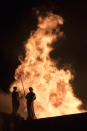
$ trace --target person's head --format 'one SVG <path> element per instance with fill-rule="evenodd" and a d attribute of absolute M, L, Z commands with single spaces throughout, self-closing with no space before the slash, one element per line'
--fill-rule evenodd
<path fill-rule="evenodd" d="M 33 88 L 31 87 L 29 87 L 29 91 L 32 92 L 33 90 Z"/>
<path fill-rule="evenodd" d="M 14 87 L 14 91 L 18 90 L 17 89 L 17 87 Z"/>

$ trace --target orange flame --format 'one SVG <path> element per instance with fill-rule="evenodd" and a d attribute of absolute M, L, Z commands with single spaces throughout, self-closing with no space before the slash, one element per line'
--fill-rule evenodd
<path fill-rule="evenodd" d="M 59 37 L 63 36 L 63 32 L 60 31 L 60 25 L 64 24 L 63 23 L 63 19 L 61 16 L 53 14 L 54 13 L 48 13 L 46 17 L 43 17 L 39 16 L 38 19 L 38 23 L 37 30 L 33 32 L 25 45 L 25 48 L 26 52 L 24 61 L 21 61 L 21 63 L 16 70 L 15 75 L 15 81 L 11 86 L 10 90 L 12 93 L 14 85 L 15 86 L 17 86 L 19 91 L 23 94 L 23 90 L 19 75 L 21 74 L 25 90 L 25 93 L 27 93 L 30 86 L 32 86 L 36 94 L 36 98 L 37 98 L 34 104 L 35 109 L 35 113 L 37 117 L 38 118 L 49 117 L 62 115 L 69 114 L 84 112 L 84 110 L 80 110 L 79 107 L 82 103 L 79 99 L 74 96 L 73 90 L 69 82 L 72 78 L 73 80 L 73 76 L 70 71 L 71 70 L 64 71 L 63 69 L 59 70 L 56 66 L 56 63 L 53 62 L 50 57 L 49 54 L 53 49 L 51 45 L 52 45 L 52 43 L 56 41 Z"/>

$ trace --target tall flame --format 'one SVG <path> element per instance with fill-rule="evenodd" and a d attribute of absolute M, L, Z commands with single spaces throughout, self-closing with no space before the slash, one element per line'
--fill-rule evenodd
<path fill-rule="evenodd" d="M 20 77 L 20 74 L 24 85 L 25 93 L 27 93 L 30 86 L 32 86 L 36 95 L 36 100 L 34 104 L 35 112 L 37 118 L 49 117 L 62 115 L 69 114 L 84 112 L 84 110 L 80 110 L 79 107 L 82 103 L 79 99 L 74 96 L 73 90 L 70 84 L 70 80 L 73 79 L 73 76 L 69 70 L 66 71 L 62 69 L 60 70 L 56 67 L 56 63 L 53 62 L 50 57 L 49 54 L 53 49 L 51 45 L 60 37 L 63 36 L 63 32 L 60 31 L 60 27 L 63 23 L 63 19 L 61 16 L 53 14 L 54 13 L 48 13 L 46 17 L 42 17 L 40 16 L 38 17 L 38 21 L 37 30 L 31 33 L 30 37 L 25 45 L 25 50 L 26 52 L 24 61 L 21 61 L 21 63 L 16 70 L 15 75 L 15 81 L 11 86 L 10 90 L 12 93 L 14 85 L 15 86 L 17 86 L 19 92 L 23 93 L 23 90 L 19 75 Z"/>

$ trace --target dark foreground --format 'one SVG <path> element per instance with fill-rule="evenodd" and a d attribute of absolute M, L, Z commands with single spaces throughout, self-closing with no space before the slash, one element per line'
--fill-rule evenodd
<path fill-rule="evenodd" d="M 72 115 L 63 116 L 48 118 L 43 119 L 31 120 L 25 120 L 18 115 L 9 114 L 11 115 L 9 115 L 4 113 L 0 113 L 0 131 L 25 131 L 40 130 L 40 131 L 45 130 L 58 130 L 58 131 L 62 130 L 66 131 L 64 130 L 77 130 L 79 131 L 80 129 L 84 130 L 82 131 L 87 130 L 87 113 L 76 114 Z"/>

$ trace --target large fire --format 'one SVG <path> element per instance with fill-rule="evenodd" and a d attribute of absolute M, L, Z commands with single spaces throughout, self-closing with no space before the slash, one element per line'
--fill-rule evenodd
<path fill-rule="evenodd" d="M 74 96 L 73 90 L 71 85 L 70 84 L 70 80 L 73 79 L 73 75 L 71 74 L 70 70 L 66 70 L 62 69 L 61 70 L 56 67 L 56 63 L 54 63 L 51 59 L 49 55 L 49 53 L 53 50 L 52 45 L 58 38 L 63 36 L 63 32 L 60 31 L 60 27 L 63 23 L 63 19 L 61 16 L 53 14 L 54 13 L 47 13 L 47 16 L 45 17 L 40 16 L 38 17 L 38 21 L 37 30 L 32 32 L 30 36 L 30 37 L 25 45 L 25 50 L 26 52 L 24 61 L 21 61 L 21 63 L 16 70 L 15 75 L 15 81 L 11 86 L 10 90 L 11 92 L 13 91 L 13 87 L 16 86 L 18 87 L 18 90 L 22 95 L 24 91 L 25 89 L 25 94 L 27 94 L 28 90 L 29 87 L 32 86 L 36 95 L 36 99 L 34 104 L 35 112 L 37 118 L 42 118 L 47 117 L 58 116 L 62 115 L 69 114 L 84 112 L 84 110 L 80 110 L 79 108 L 82 103 L 79 99 Z M 24 90 L 23 89 L 21 81 L 20 78 L 22 78 L 23 83 L 24 87 Z"/>

